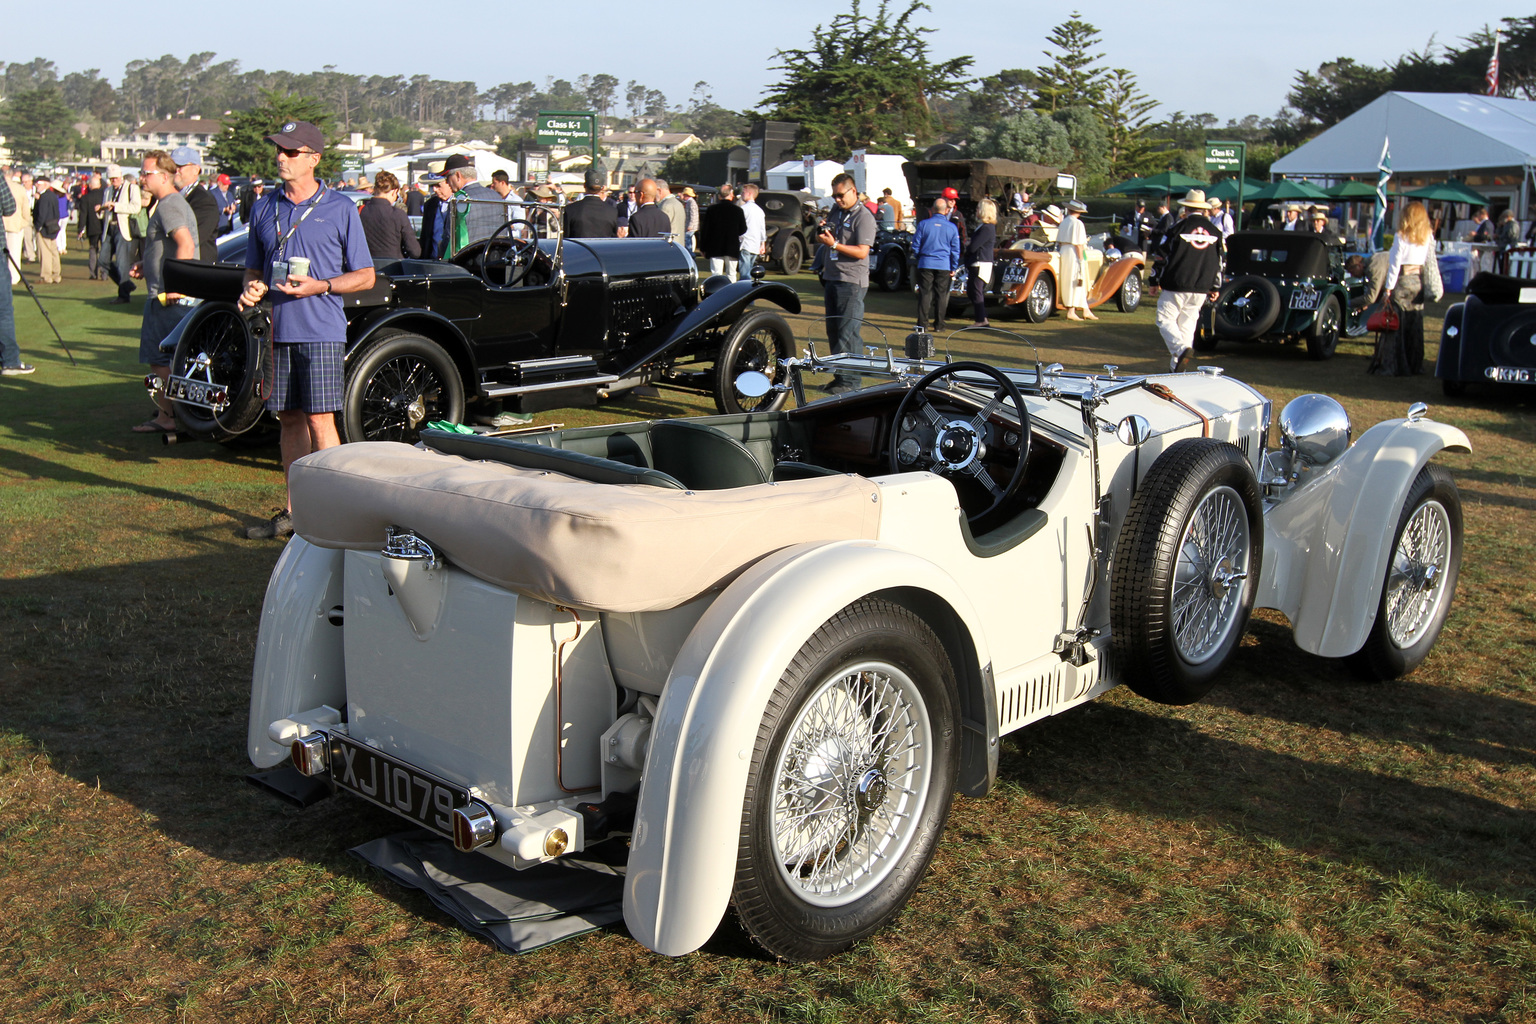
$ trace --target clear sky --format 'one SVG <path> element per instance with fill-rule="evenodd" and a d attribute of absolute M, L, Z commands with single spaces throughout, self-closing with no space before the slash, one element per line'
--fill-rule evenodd
<path fill-rule="evenodd" d="M 227 17 L 172 15 L 151 19 L 113 18 L 111 31 L 56 33 L 7 32 L 0 42 L 0 60 L 27 61 L 39 55 L 55 61 L 61 74 L 96 67 L 117 85 L 127 59 L 213 50 L 221 60 L 239 59 L 242 69 L 316 71 L 328 64 L 355 74 L 426 74 L 439 79 L 472 80 L 483 90 L 500 83 L 606 73 L 662 90 L 676 106 L 688 100 L 696 81 L 709 81 L 716 102 L 735 109 L 752 108 L 774 78 L 772 54 L 779 48 L 808 46 L 814 25 L 829 23 L 847 0 L 781 0 L 740 5 L 706 3 L 614 8 L 615 15 L 572 14 L 570 29 L 561 23 L 567 13 L 593 9 L 541 4 L 401 6 L 411 18 L 389 16 L 372 7 L 348 14 L 333 5 L 317 5 L 282 23 L 270 8 L 226 8 Z M 1292 0 L 1281 19 L 1267 18 L 1265 5 L 1224 0 L 1186 0 L 1178 5 L 1086 0 L 1077 6 L 930 0 L 931 11 L 917 14 L 917 23 L 937 30 L 927 38 L 936 60 L 971 54 L 976 76 L 1044 63 L 1045 35 L 1075 10 L 1100 30 L 1105 64 L 1130 69 L 1163 111 L 1210 112 L 1222 119 L 1273 115 L 1282 105 L 1296 71 L 1343 55 L 1376 65 L 1425 46 L 1432 35 L 1449 44 L 1504 16 L 1523 16 L 1521 5 L 1480 0 L 1400 0 L 1392 4 Z"/>

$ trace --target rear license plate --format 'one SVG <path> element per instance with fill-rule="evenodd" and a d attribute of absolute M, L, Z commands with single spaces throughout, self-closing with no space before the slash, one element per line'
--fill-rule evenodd
<path fill-rule="evenodd" d="M 216 385 L 207 382 L 183 377 L 172 376 L 166 381 L 165 394 L 172 400 L 220 412 L 228 404 L 227 400 L 214 404 L 209 401 L 210 393 L 224 390 Z"/>
<path fill-rule="evenodd" d="M 1315 292 L 1296 291 L 1291 294 L 1289 305 L 1291 309 L 1300 310 L 1315 310 L 1318 305 L 1319 293 Z"/>
<path fill-rule="evenodd" d="M 418 822 L 428 828 L 451 839 L 454 835 L 451 814 L 454 809 L 470 803 L 467 790 L 345 737 L 331 734 L 329 751 L 332 778 L 339 787 L 370 802 Z"/>
<path fill-rule="evenodd" d="M 1014 284 L 1021 283 L 1025 280 L 1026 274 L 1025 268 L 1017 263 L 1007 265 L 1004 270 L 1002 279 L 1005 284 Z"/>
<path fill-rule="evenodd" d="M 1486 376 L 1493 381 L 1508 383 L 1531 383 L 1536 382 L 1536 372 L 1528 368 L 1500 367 L 1489 367 L 1484 370 Z"/>

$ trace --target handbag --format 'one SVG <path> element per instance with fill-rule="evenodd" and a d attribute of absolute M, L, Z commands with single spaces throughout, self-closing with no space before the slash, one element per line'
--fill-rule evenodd
<path fill-rule="evenodd" d="M 1436 254 L 1431 249 L 1423 265 L 1421 274 L 1423 298 L 1431 302 L 1439 301 L 1444 296 L 1444 287 Z"/>
<path fill-rule="evenodd" d="M 1367 321 L 1367 330 L 1374 333 L 1385 333 L 1397 331 L 1400 326 L 1399 314 L 1392 302 L 1388 302 L 1371 314 Z"/>

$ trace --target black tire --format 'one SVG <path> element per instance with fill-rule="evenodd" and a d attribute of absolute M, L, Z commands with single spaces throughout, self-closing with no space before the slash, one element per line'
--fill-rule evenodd
<path fill-rule="evenodd" d="M 1048 319 L 1055 310 L 1056 300 L 1054 276 L 1047 271 L 1041 271 L 1021 305 L 1023 306 L 1025 318 L 1028 322 L 1038 324 Z"/>
<path fill-rule="evenodd" d="M 905 261 L 899 254 L 892 252 L 887 254 L 882 259 L 877 274 L 877 283 L 881 290 L 888 292 L 899 291 L 902 287 L 905 277 Z"/>
<path fill-rule="evenodd" d="M 947 818 L 958 771 L 958 693 L 955 673 L 934 631 L 909 610 L 882 600 L 864 599 L 843 609 L 806 641 L 777 684 L 761 721 L 749 768 L 732 899 L 735 914 L 751 938 L 777 958 L 811 961 L 833 955 L 881 928 L 899 913 L 924 877 Z"/>
<path fill-rule="evenodd" d="M 398 333 L 372 339 L 348 362 L 340 426 L 343 442 L 391 440 L 414 444 L 424 424 L 442 419 L 457 423 L 463 420 L 465 401 L 464 383 L 452 358 L 436 342 L 416 334 Z"/>
<path fill-rule="evenodd" d="M 1115 548 L 1111 602 L 1112 642 L 1116 668 L 1122 680 L 1139 695 L 1163 704 L 1185 705 L 1203 698 L 1240 642 L 1254 599 L 1261 561 L 1263 529 L 1260 492 L 1252 470 L 1236 446 L 1206 438 L 1190 438 L 1173 443 L 1153 464 L 1133 496 Z"/>
<path fill-rule="evenodd" d="M 1449 472 L 1434 463 L 1422 468 L 1411 485 L 1400 512 L 1373 626 L 1363 647 L 1352 659 L 1356 669 L 1369 678 L 1388 681 L 1408 674 L 1422 662 L 1438 639 L 1452 602 L 1462 553 L 1462 509 L 1457 486 Z"/>
<path fill-rule="evenodd" d="M 757 399 L 738 392 L 734 382 L 741 373 L 752 370 L 764 373 L 775 384 L 781 382 L 785 374 L 778 361 L 794 355 L 794 339 L 792 329 L 780 315 L 767 310 L 754 310 L 746 313 L 733 327 L 721 347 L 715 363 L 714 397 L 717 410 L 722 413 L 771 412 L 782 408 L 788 398 L 788 392 L 772 390 Z"/>
<path fill-rule="evenodd" d="M 1124 313 L 1134 312 L 1140 305 L 1143 295 L 1141 272 L 1139 268 L 1128 275 L 1116 295 L 1117 308 Z"/>
<path fill-rule="evenodd" d="M 1314 320 L 1306 336 L 1306 342 L 1309 358 L 1319 361 L 1331 359 L 1335 353 L 1342 326 L 1342 314 L 1339 298 L 1335 295 L 1330 295 L 1325 299 Z"/>
<path fill-rule="evenodd" d="M 233 303 L 208 302 L 190 312 L 171 360 L 171 374 L 201 379 L 203 374 L 193 363 L 201 353 L 209 358 L 207 377 L 227 391 L 229 404 L 219 413 L 178 402 L 172 403 L 178 428 L 201 441 L 223 441 L 248 431 L 263 415 L 265 398 L 271 393 L 273 375 L 266 314 L 258 310 L 240 311 Z"/>
<path fill-rule="evenodd" d="M 787 275 L 798 274 L 804 264 L 805 250 L 804 244 L 798 235 L 792 235 L 786 244 L 780 262 L 783 273 Z"/>
<path fill-rule="evenodd" d="M 1269 331 L 1275 323 L 1281 311 L 1280 295 L 1275 285 L 1267 279 L 1256 275 L 1245 275 L 1237 278 L 1223 288 L 1216 302 L 1215 316 L 1216 332 L 1223 339 L 1242 341 L 1254 340 Z"/>

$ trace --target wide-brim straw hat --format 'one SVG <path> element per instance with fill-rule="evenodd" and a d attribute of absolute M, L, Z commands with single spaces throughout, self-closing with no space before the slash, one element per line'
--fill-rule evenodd
<path fill-rule="evenodd" d="M 1063 217 L 1063 212 L 1059 207 L 1053 204 L 1046 207 L 1042 212 L 1042 217 L 1049 220 L 1059 223 Z"/>
<path fill-rule="evenodd" d="M 1212 205 L 1207 199 L 1204 191 L 1200 189 L 1191 189 L 1182 197 L 1178 201 L 1179 205 L 1197 209 L 1210 210 Z"/>

